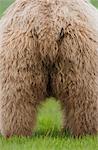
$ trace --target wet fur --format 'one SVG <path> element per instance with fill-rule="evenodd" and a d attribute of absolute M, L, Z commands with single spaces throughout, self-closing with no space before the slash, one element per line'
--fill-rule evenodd
<path fill-rule="evenodd" d="M 24 136 L 31 136 L 36 122 L 36 114 L 38 105 L 47 97 L 53 96 L 60 100 L 62 108 L 63 114 L 63 128 L 69 130 L 71 134 L 75 136 L 79 136 L 87 134 L 97 134 L 98 132 L 98 60 L 98 17 L 98 13 L 96 9 L 88 2 L 84 0 L 16 0 L 10 7 L 2 18 L 0 22 L 0 128 L 1 132 L 5 137 L 9 137 L 13 135 Z"/>

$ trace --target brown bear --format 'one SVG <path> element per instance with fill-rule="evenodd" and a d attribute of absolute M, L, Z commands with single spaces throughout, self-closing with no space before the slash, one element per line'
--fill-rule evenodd
<path fill-rule="evenodd" d="M 38 105 L 44 100 L 48 97 L 52 96 L 59 100 L 60 100 L 62 108 L 64 121 L 63 122 L 63 128 L 69 130 L 72 135 L 76 136 L 80 136 L 84 135 L 89 134 L 93 135 L 98 133 L 98 14 L 97 9 L 92 6 L 87 0 L 16 0 L 10 7 L 2 18 L 0 22 L 0 126 L 1 134 L 7 137 L 11 137 L 12 135 L 23 136 L 31 136 L 36 122 L 36 116 Z"/>

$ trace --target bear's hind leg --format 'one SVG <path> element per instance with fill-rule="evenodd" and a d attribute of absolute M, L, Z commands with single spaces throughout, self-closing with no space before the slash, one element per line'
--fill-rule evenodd
<path fill-rule="evenodd" d="M 21 136 L 30 136 L 32 135 L 32 131 L 34 128 L 34 127 L 36 120 L 36 113 L 38 104 L 45 98 L 45 89 L 46 91 L 45 82 L 45 78 L 43 73 L 36 71 L 36 74 L 30 70 L 29 71 L 29 72 L 25 70 L 22 71 L 20 70 L 21 73 L 18 73 L 17 69 L 13 71 L 11 67 L 9 73 L 10 74 L 5 74 L 2 76 L 2 80 L 0 86 L 0 126 L 1 134 L 5 136 L 6 137 L 10 137 L 14 135 Z"/>
<path fill-rule="evenodd" d="M 1 117 L 0 122 L 1 120 L 1 134 L 6 137 L 10 137 L 14 135 L 21 136 L 31 136 L 32 134 L 32 130 L 33 130 L 36 119 L 36 111 L 32 105 L 28 102 L 26 104 L 26 102 L 22 104 L 20 102 L 20 104 L 13 102 L 9 102 L 8 104 L 4 104 L 4 107 L 3 104 L 0 112 Z"/>
<path fill-rule="evenodd" d="M 70 67 L 68 60 L 64 66 L 66 68 L 59 71 L 54 73 L 53 78 L 53 84 L 54 94 L 56 98 L 60 100 L 62 106 L 63 114 L 63 130 L 67 130 L 66 129 L 73 135 L 78 137 L 84 135 L 89 134 L 93 135 L 98 133 L 98 96 L 96 80 L 94 75 L 92 74 L 86 73 L 88 74 L 83 73 L 79 73 L 79 69 L 77 72 L 69 71 L 71 70 Z M 65 66 L 69 65 L 69 69 Z M 73 66 L 73 70 L 75 69 Z M 65 69 L 67 68 L 68 70 Z"/>

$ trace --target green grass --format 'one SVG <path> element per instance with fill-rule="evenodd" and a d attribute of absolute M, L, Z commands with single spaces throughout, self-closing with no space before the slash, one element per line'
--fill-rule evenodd
<path fill-rule="evenodd" d="M 39 150 L 98 150 L 98 137 L 93 137 L 87 136 L 83 138 L 79 139 L 75 139 L 68 134 L 64 133 L 63 136 L 60 131 L 61 121 L 61 117 L 62 115 L 60 111 L 60 106 L 57 102 L 50 99 L 50 100 L 43 104 L 41 108 L 39 109 L 37 126 L 34 133 L 31 138 L 24 138 L 12 137 L 12 138 L 7 140 L 2 137 L 0 139 L 0 150 Z"/>
<path fill-rule="evenodd" d="M 60 105 L 56 101 L 51 98 L 51 99 L 43 104 L 39 109 L 37 121 L 37 125 L 35 130 L 34 133 L 31 138 L 25 138 L 13 137 L 7 140 L 1 136 L 0 139 L 0 150 L 98 150 L 98 136 L 96 137 L 88 136 L 84 137 L 81 139 L 75 139 L 72 137 L 67 133 L 61 134 L 60 130 L 62 122 L 62 114 L 60 110 Z M 0 16 L 5 9 L 13 0 L 0 0 Z M 93 0 L 93 4 L 97 6 L 98 6 L 98 2 L 97 0 Z"/>

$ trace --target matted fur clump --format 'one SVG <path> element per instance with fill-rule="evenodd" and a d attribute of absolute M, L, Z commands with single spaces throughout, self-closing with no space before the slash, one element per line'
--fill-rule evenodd
<path fill-rule="evenodd" d="M 2 18 L 0 22 L 0 126 L 1 134 L 8 138 L 13 135 L 24 136 L 28 136 L 32 135 L 32 131 L 34 127 L 36 120 L 36 114 L 38 105 L 47 97 L 52 96 L 60 100 L 63 112 L 63 128 L 69 130 L 72 135 L 77 136 L 81 136 L 87 134 L 98 134 L 98 62 L 98 12 L 88 1 L 84 0 L 16 0 L 10 7 Z"/>

